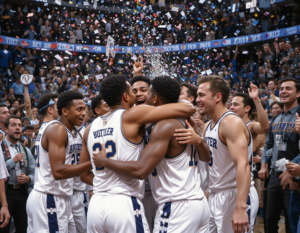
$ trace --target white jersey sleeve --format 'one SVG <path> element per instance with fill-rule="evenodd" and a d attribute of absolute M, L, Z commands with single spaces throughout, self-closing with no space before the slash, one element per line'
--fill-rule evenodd
<path fill-rule="evenodd" d="M 92 161 L 93 153 L 97 153 L 101 148 L 101 144 L 104 144 L 107 153 L 107 157 L 110 159 L 122 161 L 137 161 L 144 146 L 143 141 L 138 144 L 133 143 L 126 139 L 122 130 L 122 117 L 125 110 L 123 109 L 117 109 L 112 113 L 95 119 L 91 125 L 89 130 L 87 142 L 87 147 Z M 133 179 L 127 177 L 103 167 L 99 168 L 92 162 L 94 177 L 93 183 L 94 189 L 94 194 L 106 195 L 107 194 L 122 194 L 142 199 L 144 195 L 145 185 L 143 180 Z"/>
<path fill-rule="evenodd" d="M 3 153 L 1 149 L 0 151 L 0 179 L 7 179 L 5 178 L 9 177 L 9 173 L 8 173 L 4 159 Z"/>

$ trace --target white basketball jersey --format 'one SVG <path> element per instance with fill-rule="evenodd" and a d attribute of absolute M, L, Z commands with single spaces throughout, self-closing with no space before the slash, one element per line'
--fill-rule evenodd
<path fill-rule="evenodd" d="M 197 151 L 196 146 L 187 144 L 183 152 L 176 156 L 172 158 L 164 157 L 154 170 L 149 176 L 149 180 L 154 198 L 157 203 L 160 204 L 168 202 L 183 200 L 199 200 L 203 198 L 204 194 L 200 186 L 201 185 L 199 167 L 198 168 L 199 159 Z M 186 127 L 184 120 L 178 119 L 182 124 Z"/>
<path fill-rule="evenodd" d="M 70 150 L 70 153 L 72 153 L 72 160 L 71 164 L 79 164 L 80 155 L 82 147 L 82 139 L 86 128 L 83 126 L 81 126 L 78 130 L 78 132 L 76 138 L 74 138 L 74 143 Z M 86 184 L 84 183 L 80 180 L 80 176 L 78 176 L 73 178 L 73 190 L 78 191 L 84 191 L 86 188 Z"/>
<path fill-rule="evenodd" d="M 234 113 L 228 110 L 225 114 L 224 113 L 212 128 L 212 120 L 208 125 L 205 134 L 205 138 L 210 149 L 211 156 L 211 160 L 209 164 L 209 189 L 213 192 L 217 192 L 225 190 L 230 189 L 236 188 L 236 167 L 231 159 L 229 151 L 227 146 L 221 140 L 219 136 L 219 128 L 222 120 L 225 116 L 230 115 L 235 115 L 236 117 L 240 117 Z M 248 156 L 249 161 L 252 155 L 253 147 L 253 143 L 250 131 L 247 127 L 249 133 Z"/>
<path fill-rule="evenodd" d="M 48 122 L 44 122 L 39 130 L 39 133 L 36 139 L 35 148 L 35 157 L 36 161 L 35 174 L 35 178 L 34 189 L 40 192 L 55 195 L 71 196 L 73 193 L 73 178 L 69 179 L 55 180 L 53 176 L 50 164 L 49 155 L 48 151 L 45 150 L 42 145 L 42 141 L 43 135 L 49 125 L 56 123 L 62 124 L 59 120 L 55 120 Z M 71 147 L 74 147 L 73 143 L 76 143 L 76 139 L 69 130 L 65 127 L 66 131 L 68 135 L 68 144 L 65 150 L 66 151 L 65 164 L 71 164 L 72 160 L 72 154 L 70 151 Z"/>
<path fill-rule="evenodd" d="M 118 109 L 109 114 L 96 118 L 90 126 L 87 142 L 87 147 L 92 161 L 93 153 L 97 153 L 101 148 L 101 144 L 105 145 L 107 156 L 107 158 L 120 161 L 137 161 L 144 147 L 143 141 L 138 144 L 132 143 L 126 139 L 122 131 L 122 117 L 125 110 L 123 109 Z M 135 197 L 142 199 L 144 195 L 145 186 L 144 181 L 136 179 L 132 179 L 103 167 L 97 168 L 93 162 L 92 163 L 94 176 L 93 182 L 94 190 L 93 188 L 94 194 L 106 195 L 107 194 L 122 194 Z"/>
<path fill-rule="evenodd" d="M 254 182 L 253 178 L 254 180 L 253 167 L 253 155 L 254 153 L 252 149 L 251 159 L 250 157 L 249 162 L 249 163 L 251 175 L 251 186 L 254 186 Z M 250 133 L 251 139 L 253 143 L 253 141 L 252 135 L 248 127 L 251 123 L 253 121 L 250 121 L 246 123 L 246 125 Z"/>

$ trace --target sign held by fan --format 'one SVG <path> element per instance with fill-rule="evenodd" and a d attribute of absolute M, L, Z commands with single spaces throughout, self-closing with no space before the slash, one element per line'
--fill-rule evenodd
<path fill-rule="evenodd" d="M 107 58 L 114 58 L 116 53 L 115 52 L 113 49 L 110 48 L 114 46 L 114 39 L 110 36 L 108 36 L 107 41 L 106 50 L 106 54 Z"/>
<path fill-rule="evenodd" d="M 22 83 L 22 84 L 27 85 L 28 85 L 32 82 L 33 76 L 34 75 L 27 74 L 26 70 L 25 73 L 22 75 L 21 75 L 20 79 Z"/>

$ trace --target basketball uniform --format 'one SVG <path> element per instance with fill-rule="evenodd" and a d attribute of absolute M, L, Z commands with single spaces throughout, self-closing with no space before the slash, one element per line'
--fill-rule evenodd
<path fill-rule="evenodd" d="M 210 213 L 207 201 L 200 186 L 201 181 L 200 177 L 199 166 L 198 168 L 199 159 L 196 146 L 187 144 L 184 150 L 176 156 L 172 158 L 164 157 L 149 177 L 149 181 L 151 186 L 153 195 L 155 200 L 158 204 L 158 208 L 155 219 L 154 233 L 181 232 L 208 233 L 209 213 Z M 186 128 L 184 120 L 178 119 Z"/>
<path fill-rule="evenodd" d="M 36 161 L 34 189 L 30 194 L 27 201 L 28 227 L 26 232 L 30 233 L 57 233 L 57 232 L 61 233 L 76 232 L 75 224 L 73 219 L 70 198 L 73 193 L 73 178 L 69 179 L 55 180 L 53 176 L 50 164 L 49 155 L 48 151 L 43 148 L 42 141 L 43 136 L 47 128 L 52 124 L 56 123 L 63 124 L 57 120 L 52 121 L 43 123 L 40 129 L 36 140 L 35 149 L 35 157 Z M 72 158 L 71 148 L 73 148 L 78 135 L 74 136 L 65 126 L 68 137 L 68 144 L 66 147 L 66 151 L 65 164 L 71 164 Z"/>
<path fill-rule="evenodd" d="M 87 219 L 87 233 L 132 233 L 137 232 L 146 233 L 150 232 L 147 221 L 145 217 L 143 204 L 139 201 L 143 198 L 145 186 L 144 180 L 132 179 L 103 167 L 99 168 L 92 162 L 94 177 L 93 181 L 94 193 L 90 201 Z M 133 143 L 126 139 L 122 131 L 122 117 L 125 109 L 118 109 L 113 112 L 97 118 L 94 120 L 90 127 L 87 140 L 87 147 L 92 161 L 93 154 L 101 150 L 101 144 L 104 144 L 107 154 L 107 158 L 122 161 L 137 161 L 144 146 L 143 140 L 140 144 Z"/>
<path fill-rule="evenodd" d="M 219 128 L 223 118 L 229 115 L 239 116 L 230 111 L 228 111 L 222 115 L 212 129 L 212 120 L 208 125 L 205 134 L 205 138 L 209 147 L 212 158 L 209 164 L 209 195 L 210 217 L 209 229 L 210 233 L 233 233 L 232 223 L 231 221 L 235 208 L 237 196 L 236 177 L 236 167 L 232 160 L 227 146 L 221 140 L 219 136 Z M 253 232 L 256 214 L 258 210 L 258 196 L 251 179 L 251 186 L 247 201 L 247 212 L 249 220 L 250 232 Z M 253 144 L 252 136 L 247 126 L 249 134 L 248 155 L 249 162 L 252 158 Z"/>
<path fill-rule="evenodd" d="M 86 218 L 87 210 L 87 196 L 85 191 L 86 187 L 85 183 L 81 182 L 80 177 L 81 176 L 78 176 L 73 178 L 73 195 L 71 196 L 72 212 L 76 228 L 76 233 L 86 233 L 86 228 L 87 222 Z M 81 126 L 78 130 L 77 136 L 75 141 L 73 145 L 70 150 L 70 153 L 72 153 L 72 159 L 71 164 L 79 164 L 79 160 L 82 147 L 82 138 L 85 130 L 85 126 Z"/>

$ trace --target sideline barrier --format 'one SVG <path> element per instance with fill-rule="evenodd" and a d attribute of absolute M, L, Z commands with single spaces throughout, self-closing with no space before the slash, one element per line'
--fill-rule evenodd
<path fill-rule="evenodd" d="M 109 48 L 117 53 L 141 53 L 172 52 L 176 52 L 196 50 L 205 49 L 218 48 L 227 46 L 240 45 L 256 42 L 260 42 L 281 37 L 285 37 L 295 35 L 300 33 L 300 25 L 297 26 L 276 30 L 257 34 L 217 40 L 201 42 L 158 46 L 147 47 L 137 46 L 129 47 L 117 46 Z M 19 38 L 8 37 L 0 35 L 0 44 L 6 44 L 11 46 L 15 46 L 17 45 L 29 48 L 44 50 L 61 51 L 67 50 L 71 52 L 77 52 L 100 53 L 106 53 L 106 46 L 85 45 L 54 42 L 46 42 L 42 41 L 30 40 Z"/>

